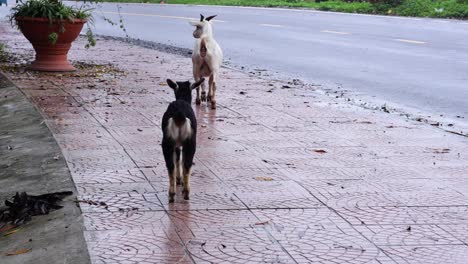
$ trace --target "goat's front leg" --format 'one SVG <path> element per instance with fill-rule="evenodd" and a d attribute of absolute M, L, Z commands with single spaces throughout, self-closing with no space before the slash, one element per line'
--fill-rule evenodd
<path fill-rule="evenodd" d="M 215 100 L 217 85 L 216 81 L 217 77 L 217 73 L 215 72 L 213 72 L 209 79 L 209 100 L 211 103 L 211 107 L 212 109 L 216 109 L 216 98 Z"/>
<path fill-rule="evenodd" d="M 195 153 L 196 148 L 196 144 L 193 140 L 193 142 L 187 143 L 183 148 L 183 161 L 184 167 L 183 165 L 184 185 L 183 192 L 184 198 L 185 200 L 189 200 L 190 190 L 190 178 L 192 170 L 193 160 Z"/>

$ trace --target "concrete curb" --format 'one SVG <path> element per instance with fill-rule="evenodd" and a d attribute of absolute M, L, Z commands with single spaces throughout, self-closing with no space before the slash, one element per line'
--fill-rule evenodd
<path fill-rule="evenodd" d="M 19 89 L 0 72 L 0 200 L 3 201 L 18 192 L 24 191 L 31 194 L 38 194 L 69 190 L 73 191 L 74 195 L 66 199 L 63 208 L 48 215 L 34 217 L 32 221 L 20 227 L 16 233 L 0 237 L 0 259 L 2 264 L 17 263 L 25 264 L 30 263 L 38 264 L 67 263 L 85 264 L 91 263 L 83 234 L 83 221 L 80 208 L 75 205 L 76 190 L 69 171 L 60 149 L 41 116 L 26 98 Z M 30 249 L 30 251 L 13 256 L 6 256 L 7 254 Z"/>

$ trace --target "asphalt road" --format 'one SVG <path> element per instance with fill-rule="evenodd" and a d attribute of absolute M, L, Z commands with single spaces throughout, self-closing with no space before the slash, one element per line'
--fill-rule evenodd
<path fill-rule="evenodd" d="M 192 28 L 187 22 L 193 18 L 197 19 L 200 13 L 207 15 L 217 14 L 219 20 L 214 22 L 215 36 L 223 49 L 226 57 L 233 64 L 250 68 L 259 68 L 277 72 L 283 76 L 295 77 L 331 88 L 342 87 L 370 96 L 374 96 L 384 102 L 388 102 L 434 114 L 442 114 L 448 117 L 464 116 L 468 119 L 468 21 L 390 17 L 298 10 L 226 7 L 139 4 L 121 4 L 121 10 L 129 36 L 131 37 L 189 48 L 193 47 Z M 102 20 L 101 15 L 118 21 L 116 4 L 102 4 L 97 13 L 95 32 L 102 35 L 123 36 L 122 32 L 118 27 L 112 26 Z"/>

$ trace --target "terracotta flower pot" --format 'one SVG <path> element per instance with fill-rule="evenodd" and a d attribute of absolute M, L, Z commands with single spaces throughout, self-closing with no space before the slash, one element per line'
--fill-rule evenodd
<path fill-rule="evenodd" d="M 21 31 L 33 46 L 36 52 L 36 58 L 29 68 L 33 70 L 44 71 L 72 71 L 76 70 L 69 62 L 67 58 L 68 51 L 71 47 L 71 43 L 76 39 L 81 31 L 86 20 L 82 20 L 76 19 L 73 23 L 67 20 L 55 21 L 51 24 L 47 18 L 38 18 L 18 17 L 16 20 L 18 26 Z M 49 35 L 54 32 L 58 34 L 58 39 L 54 45 L 49 39 Z M 64 27 L 65 31 L 61 33 L 60 26 Z"/>

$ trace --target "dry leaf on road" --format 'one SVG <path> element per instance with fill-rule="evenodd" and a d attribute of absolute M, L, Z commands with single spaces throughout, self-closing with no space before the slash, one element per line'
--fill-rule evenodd
<path fill-rule="evenodd" d="M 320 154 L 324 154 L 328 152 L 327 151 L 320 149 L 316 149 L 318 150 L 312 150 L 315 152 Z"/>
<path fill-rule="evenodd" d="M 254 180 L 261 181 L 273 181 L 273 178 L 269 177 L 259 176 L 254 178 L 256 179 Z"/>
<path fill-rule="evenodd" d="M 33 248 L 28 248 L 26 249 L 21 249 L 14 252 L 8 253 L 4 255 L 8 256 L 13 256 L 22 254 L 30 252 L 32 249 Z"/>
<path fill-rule="evenodd" d="M 11 235 L 19 231 L 21 229 L 19 228 L 12 230 L 8 232 L 7 232 L 3 235 L 4 237 L 7 236 Z"/>

